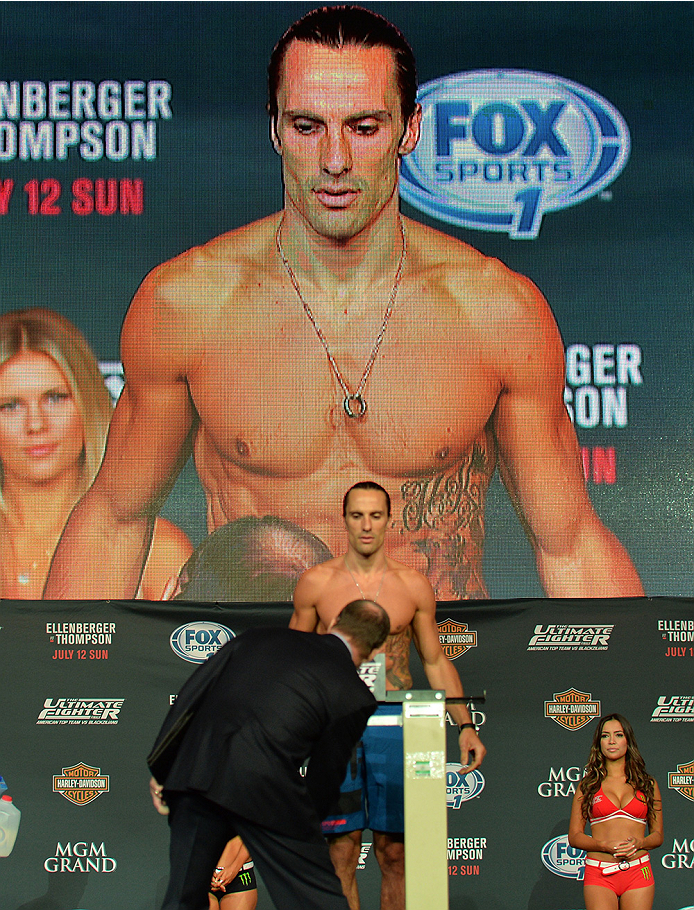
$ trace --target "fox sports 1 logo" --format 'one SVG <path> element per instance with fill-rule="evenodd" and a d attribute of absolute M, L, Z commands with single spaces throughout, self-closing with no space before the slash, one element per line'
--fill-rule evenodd
<path fill-rule="evenodd" d="M 463 773 L 461 763 L 449 762 L 446 765 L 446 784 L 447 806 L 453 809 L 460 809 L 462 803 L 479 796 L 485 785 L 485 779 L 479 770 Z"/>
<path fill-rule="evenodd" d="M 569 844 L 567 835 L 561 835 L 549 841 L 543 846 L 541 854 L 542 863 L 553 873 L 561 877 L 582 881 L 584 876 L 586 852 L 573 847 Z"/>
<path fill-rule="evenodd" d="M 187 661 L 201 664 L 235 636 L 234 632 L 225 626 L 217 623 L 206 621 L 196 621 L 179 627 L 170 635 L 170 645 L 172 649 L 178 656 Z"/>
<path fill-rule="evenodd" d="M 416 149 L 402 161 L 400 191 L 406 201 L 423 212 L 453 225 L 508 233 L 512 238 L 536 238 L 544 213 L 576 205 L 604 190 L 619 175 L 629 157 L 630 141 L 628 128 L 622 116 L 610 103 L 592 90 L 558 76 L 522 70 L 490 70 L 458 73 L 423 84 L 417 96 L 423 111 L 421 139 Z"/>

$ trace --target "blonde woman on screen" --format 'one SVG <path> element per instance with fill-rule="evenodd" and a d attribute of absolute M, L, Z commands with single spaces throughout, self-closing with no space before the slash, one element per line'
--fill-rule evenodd
<path fill-rule="evenodd" d="M 54 550 L 71 511 L 96 475 L 104 451 L 112 407 L 98 364 L 82 334 L 65 317 L 46 309 L 33 308 L 0 315 L 0 597 L 8 599 L 40 599 Z M 160 600 L 167 583 L 193 551 L 185 534 L 169 522 L 158 518 L 152 546 L 138 594 L 143 599 Z"/>

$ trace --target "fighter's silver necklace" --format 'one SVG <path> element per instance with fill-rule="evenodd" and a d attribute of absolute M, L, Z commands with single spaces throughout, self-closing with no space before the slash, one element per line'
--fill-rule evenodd
<path fill-rule="evenodd" d="M 345 559 L 344 558 L 344 563 L 353 581 L 361 594 L 363 600 L 372 600 L 377 602 L 377 599 L 380 593 L 387 569 L 387 562 L 384 568 L 378 589 L 373 598 L 367 598 L 359 583 L 354 575 Z"/>
<path fill-rule="evenodd" d="M 367 403 L 363 395 L 364 389 L 382 342 L 394 305 L 404 268 L 407 253 L 406 238 L 402 219 L 398 218 L 402 240 L 402 249 L 392 289 L 379 331 L 355 393 L 351 392 L 336 362 L 325 337 L 301 291 L 299 284 L 283 249 L 280 236 L 283 220 L 279 224 L 275 237 L 277 249 L 283 265 L 307 317 L 312 325 L 324 349 L 331 368 L 344 394 L 343 407 L 347 416 L 357 420 L 363 418 L 367 410 Z"/>

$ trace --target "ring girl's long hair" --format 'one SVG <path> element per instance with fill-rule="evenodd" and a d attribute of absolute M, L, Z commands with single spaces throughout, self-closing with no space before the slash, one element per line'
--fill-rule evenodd
<path fill-rule="evenodd" d="M 647 821 L 650 826 L 655 819 L 654 796 L 654 779 L 647 773 L 644 761 L 640 753 L 631 724 L 621 714 L 613 713 L 600 718 L 593 740 L 585 774 L 580 785 L 582 794 L 582 813 L 584 820 L 588 822 L 593 801 L 607 774 L 606 760 L 601 749 L 601 737 L 605 723 L 612 720 L 617 721 L 621 726 L 627 742 L 627 751 L 625 757 L 625 772 L 626 780 L 638 794 L 640 790 L 647 807 Z"/>

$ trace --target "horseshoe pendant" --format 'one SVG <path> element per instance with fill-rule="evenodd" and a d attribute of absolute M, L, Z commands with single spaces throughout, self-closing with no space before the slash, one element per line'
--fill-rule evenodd
<path fill-rule="evenodd" d="M 344 399 L 343 406 L 347 416 L 353 419 L 361 419 L 365 414 L 367 410 L 367 406 L 366 402 L 360 393 L 347 395 Z M 352 408 L 352 404 L 354 403 L 358 404 L 358 410 L 356 413 Z"/>

